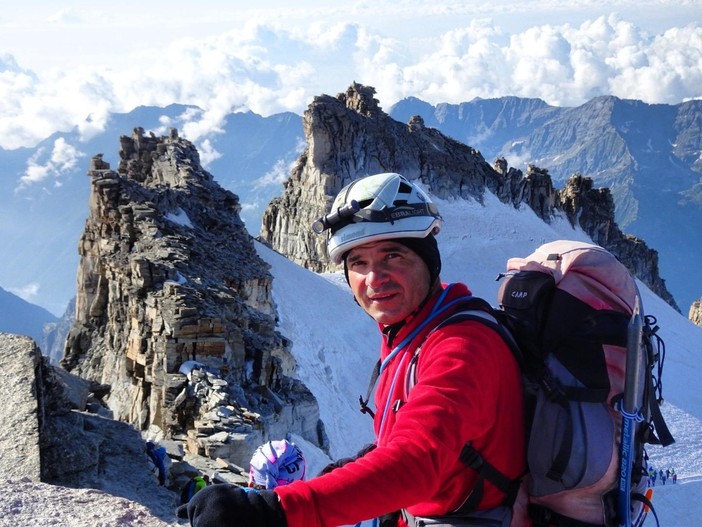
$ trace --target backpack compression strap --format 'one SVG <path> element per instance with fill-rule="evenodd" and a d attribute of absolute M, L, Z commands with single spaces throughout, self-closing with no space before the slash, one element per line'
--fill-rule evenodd
<path fill-rule="evenodd" d="M 657 362 L 659 370 L 656 377 L 657 381 L 655 386 L 653 382 L 653 375 L 648 374 L 648 405 L 654 427 L 655 433 L 649 429 L 650 433 L 648 437 L 645 438 L 646 442 L 653 444 L 659 444 L 665 447 L 675 442 L 675 441 L 661 413 L 660 404 L 662 400 L 662 388 L 661 384 L 662 366 L 665 356 L 665 345 L 663 341 L 657 333 L 658 329 L 655 317 L 647 314 L 644 318 L 643 334 L 644 350 L 646 354 L 646 361 L 651 369 Z"/>
<path fill-rule="evenodd" d="M 463 504 L 454 512 L 458 513 L 475 511 L 483 497 L 484 487 L 484 481 L 487 480 L 500 490 L 504 495 L 503 506 L 512 507 L 516 499 L 521 483 L 522 476 L 512 480 L 507 477 L 492 465 L 485 460 L 469 441 L 464 446 L 459 457 L 461 462 L 478 473 L 479 477 L 474 489 Z"/>

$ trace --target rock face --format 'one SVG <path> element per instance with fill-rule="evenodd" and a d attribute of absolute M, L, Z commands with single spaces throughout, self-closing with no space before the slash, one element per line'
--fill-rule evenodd
<path fill-rule="evenodd" d="M 34 520 L 51 517 L 57 525 L 95 525 L 98 520 L 97 511 L 84 515 L 82 523 L 69 513 L 63 518 L 66 504 L 73 503 L 77 509 L 92 509 L 85 504 L 94 498 L 104 506 L 98 514 L 109 523 L 111 512 L 122 512 L 129 525 L 161 526 L 178 524 L 174 514 L 177 495 L 157 483 L 145 452 L 145 443 L 138 431 L 128 424 L 85 411 L 91 400 L 90 393 L 98 390 L 93 384 L 52 365 L 30 338 L 0 332 L 0 371 L 3 377 L 0 383 L 0 418 L 5 426 L 0 433 L 0 470 L 3 486 L 10 495 L 0 502 L 0 517 L 14 525 L 28 525 Z M 33 508 L 36 491 L 43 492 L 44 510 Z M 78 488 L 101 489 L 105 493 L 77 491 Z M 118 509 L 111 510 L 106 504 L 110 503 Z"/>
<path fill-rule="evenodd" d="M 38 400 L 41 384 L 41 355 L 35 343 L 28 337 L 0 333 L 0 370 L 2 377 L 0 381 L 0 399 L 3 403 L 0 407 L 0 416 L 4 425 L 0 433 L 0 460 L 13 459 L 13 464 L 2 463 L 2 474 L 8 478 L 27 477 L 39 480 L 41 474 L 39 432 L 42 417 Z"/>
<path fill-rule="evenodd" d="M 302 117 L 308 146 L 293 169 L 282 196 L 273 200 L 264 214 L 260 237 L 276 250 L 296 262 L 316 272 L 336 270 L 328 258 L 323 237 L 313 233 L 309 227 L 315 220 L 327 213 L 335 196 L 342 187 L 359 177 L 382 172 L 397 172 L 424 185 L 433 194 L 441 198 L 457 197 L 481 202 L 486 189 L 492 192 L 502 201 L 517 207 L 524 202 L 546 222 L 558 211 L 564 211 L 573 224 L 577 223 L 599 244 L 608 249 L 655 292 L 678 309 L 658 272 L 658 255 L 641 240 L 622 234 L 614 220 L 614 204 L 608 189 L 592 189 L 592 180 L 578 175 L 571 177 L 563 190 L 555 189 L 547 170 L 534 166 L 529 167 L 526 174 L 507 166 L 505 159 L 498 159 L 492 167 L 478 151 L 425 126 L 421 117 L 415 115 L 405 124 L 395 121 L 382 111 L 374 97 L 375 89 L 354 83 L 345 92 L 333 97 L 327 95 L 316 97 Z"/>
<path fill-rule="evenodd" d="M 690 321 L 699 326 L 702 327 L 702 299 L 693 303 L 690 308 L 688 317 Z"/>
<path fill-rule="evenodd" d="M 680 310 L 672 295 L 668 290 L 659 272 L 658 252 L 647 247 L 644 241 L 636 237 L 622 233 L 614 220 L 614 200 L 608 188 L 593 188 L 593 179 L 574 174 L 567 182 L 565 186 L 559 193 L 558 198 L 559 208 L 565 212 L 573 225 L 577 224 L 592 237 L 593 241 L 609 250 L 628 267 L 630 271 L 666 302 L 678 311 Z"/>
<path fill-rule="evenodd" d="M 383 113 L 374 97 L 375 89 L 354 83 L 346 92 L 334 97 L 324 95 L 316 97 L 303 116 L 303 124 L 308 145 L 293 169 L 282 196 L 273 200 L 264 214 L 261 237 L 275 249 L 294 261 L 316 272 L 330 270 L 323 238 L 313 233 L 309 227 L 314 221 L 327 212 L 336 193 L 344 186 L 358 177 L 383 172 L 395 171 L 426 184 L 434 194 L 440 197 L 459 196 L 469 199 L 480 199 L 485 187 L 494 188 L 501 184 L 494 171 L 482 158 L 478 152 L 430 128 L 425 128 L 420 118 L 404 124 L 393 120 Z"/>
<path fill-rule="evenodd" d="M 221 188 L 201 166 L 195 146 L 172 131 L 169 137 L 147 137 L 137 128 L 131 137 L 121 137 L 121 161 L 116 172 L 99 155 L 93 158 L 89 173 L 91 187 L 90 210 L 79 245 L 80 262 L 78 270 L 75 321 L 69 333 L 61 365 L 67 370 L 109 388 L 104 400 L 116 419 L 130 423 L 142 431 L 156 426 L 168 437 L 187 437 L 188 451 L 212 457 L 224 457 L 246 466 L 252 450 L 263 441 L 293 432 L 320 446 L 327 446 L 315 399 L 301 383 L 293 378 L 294 364 L 285 339 L 275 331 L 276 316 L 271 294 L 271 277 L 266 264 L 258 256 L 238 214 L 240 209 L 237 196 Z"/>

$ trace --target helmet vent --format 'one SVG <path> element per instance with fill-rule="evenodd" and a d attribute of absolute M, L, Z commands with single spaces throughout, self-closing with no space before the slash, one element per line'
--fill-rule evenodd
<path fill-rule="evenodd" d="M 403 193 L 410 194 L 412 191 L 412 187 L 404 181 L 401 181 L 399 186 L 398 193 Z"/>

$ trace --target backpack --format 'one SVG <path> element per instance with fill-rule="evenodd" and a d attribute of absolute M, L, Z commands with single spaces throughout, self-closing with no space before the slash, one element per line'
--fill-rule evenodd
<path fill-rule="evenodd" d="M 674 442 L 660 411 L 662 396 L 661 377 L 665 351 L 654 316 L 644 314 L 641 298 L 634 277 L 611 253 L 594 244 L 562 240 L 543 245 L 528 257 L 510 259 L 498 293 L 501 320 L 517 342 L 530 406 L 527 455 L 529 471 L 529 513 L 535 525 L 575 525 L 573 520 L 598 525 L 640 525 L 650 501 L 646 496 L 647 466 L 646 443 L 667 446 Z"/>
<path fill-rule="evenodd" d="M 651 506 L 651 489 L 646 492 L 648 468 L 644 443 L 669 445 L 674 442 L 660 411 L 662 396 L 661 378 L 665 347 L 657 332 L 656 318 L 644 314 L 641 299 L 634 277 L 612 254 L 597 245 L 563 240 L 545 244 L 526 258 L 510 258 L 498 292 L 498 309 L 476 297 L 466 298 L 454 313 L 436 328 L 468 319 L 487 324 L 501 335 L 517 359 L 522 372 L 527 407 L 525 415 L 527 445 L 529 514 L 534 526 L 581 527 L 640 526 Z M 515 482 L 510 482 L 467 444 L 461 453 L 461 461 L 479 473 L 479 485 L 486 479 L 505 492 L 505 505 L 513 506 Z M 408 378 L 408 387 L 416 380 Z"/>

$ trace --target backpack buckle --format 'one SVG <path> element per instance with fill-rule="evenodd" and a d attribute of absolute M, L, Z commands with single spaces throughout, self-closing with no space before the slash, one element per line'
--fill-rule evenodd
<path fill-rule="evenodd" d="M 467 442 L 464 446 L 459 457 L 460 461 L 467 466 L 479 472 L 484 463 L 483 459 L 479 452 L 474 448 L 470 442 Z"/>
<path fill-rule="evenodd" d="M 540 384 L 543 390 L 547 400 L 563 405 L 566 400 L 566 397 L 559 382 L 551 375 L 547 371 L 540 377 Z"/>
<path fill-rule="evenodd" d="M 532 504 L 528 504 L 527 511 L 528 509 L 528 515 L 532 522 L 533 527 L 546 527 L 551 525 L 551 521 L 553 517 L 553 511 L 546 507 L 538 505 Z"/>

